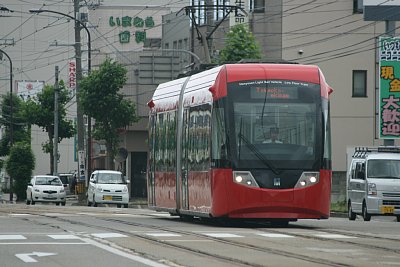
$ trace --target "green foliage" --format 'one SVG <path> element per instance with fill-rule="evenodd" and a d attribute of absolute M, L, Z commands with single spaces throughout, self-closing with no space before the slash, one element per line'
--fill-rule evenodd
<path fill-rule="evenodd" d="M 347 209 L 346 200 L 342 200 L 344 201 L 339 201 L 335 203 L 331 203 L 331 211 L 338 212 L 347 212 Z"/>
<path fill-rule="evenodd" d="M 26 118 L 24 114 L 25 104 L 19 97 L 14 94 L 10 99 L 10 94 L 7 94 L 3 99 L 1 104 L 1 108 L 0 125 L 5 127 L 5 132 L 2 137 L 0 141 L 0 156 L 5 156 L 9 154 L 10 150 L 10 135 L 11 109 L 10 100 L 11 98 L 13 103 L 12 112 L 12 116 L 13 128 L 12 135 L 13 143 L 22 142 L 30 142 L 30 132 L 28 127 Z"/>
<path fill-rule="evenodd" d="M 237 62 L 243 59 L 261 59 L 262 55 L 260 47 L 252 33 L 248 29 L 248 27 L 242 24 L 238 24 L 230 28 L 230 30 L 227 34 L 226 46 L 220 51 L 219 63 L 230 62 Z"/>
<path fill-rule="evenodd" d="M 119 136 L 118 129 L 122 128 L 138 120 L 134 103 L 123 98 L 123 95 L 118 92 L 123 88 L 127 80 L 126 74 L 127 70 L 120 64 L 109 59 L 106 59 L 97 70 L 94 70 L 80 82 L 79 101 L 84 113 L 95 119 L 96 121 L 93 132 L 93 138 L 100 140 L 106 140 L 109 155 L 112 159 L 119 143 Z"/>
<path fill-rule="evenodd" d="M 9 175 L 13 180 L 13 190 L 17 195 L 19 200 L 26 199 L 26 190 L 27 184 L 30 179 L 33 170 L 35 166 L 35 159 L 29 143 L 23 142 L 19 142 L 14 144 L 10 150 L 10 154 L 6 162 L 6 170 Z"/>
<path fill-rule="evenodd" d="M 53 173 L 53 168 L 54 164 L 53 159 L 54 122 L 54 97 L 55 89 L 53 85 L 45 85 L 44 89 L 34 98 L 27 101 L 24 114 L 28 122 L 42 128 L 42 130 L 48 133 L 48 141 L 42 145 L 42 150 L 46 153 L 50 153 L 50 173 Z M 59 85 L 59 103 L 58 122 L 59 126 L 58 131 L 58 143 L 62 141 L 65 138 L 72 138 L 75 132 L 72 120 L 66 119 L 66 110 L 65 106 L 70 99 L 68 91 L 64 86 L 62 80 Z"/>

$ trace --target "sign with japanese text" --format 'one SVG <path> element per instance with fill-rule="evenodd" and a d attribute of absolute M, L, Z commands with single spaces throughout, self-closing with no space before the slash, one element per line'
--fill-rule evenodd
<path fill-rule="evenodd" d="M 400 37 L 381 37 L 379 40 L 379 73 L 380 77 L 379 94 L 379 138 L 384 139 L 394 139 L 400 137 Z"/>
<path fill-rule="evenodd" d="M 153 28 L 155 25 L 153 17 L 149 16 L 144 19 L 136 16 L 134 17 L 127 16 L 119 17 L 109 16 L 109 26 L 114 27 L 123 27 L 125 30 L 119 33 L 119 40 L 121 44 L 129 43 L 131 35 L 135 35 L 134 36 L 136 43 L 144 42 L 146 39 L 146 29 Z M 129 30 L 130 26 L 136 28 L 133 34 Z"/>
<path fill-rule="evenodd" d="M 248 12 L 249 10 L 249 1 L 243 0 L 230 0 L 230 5 L 235 6 L 237 6 L 243 9 L 243 10 L 242 10 L 238 9 L 230 14 L 230 27 L 231 27 L 237 24 L 243 24 L 248 25 L 248 16 L 243 11 L 244 9 L 244 11 Z"/>
<path fill-rule="evenodd" d="M 45 82 L 43 81 L 27 81 L 23 80 L 25 81 L 16 81 L 16 94 L 22 98 L 25 101 L 31 98 L 36 97 L 37 93 L 41 92 L 43 90 Z"/>

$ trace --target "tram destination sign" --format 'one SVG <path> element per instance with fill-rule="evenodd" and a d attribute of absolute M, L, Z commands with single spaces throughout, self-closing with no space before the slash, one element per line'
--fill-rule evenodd
<path fill-rule="evenodd" d="M 252 99 L 258 99 L 262 98 L 273 99 L 298 99 L 298 89 L 301 88 L 308 87 L 309 85 L 308 83 L 304 82 L 281 80 L 269 80 L 265 81 L 254 81 L 242 83 L 239 83 L 239 85 L 245 85 L 250 86 L 250 95 Z"/>

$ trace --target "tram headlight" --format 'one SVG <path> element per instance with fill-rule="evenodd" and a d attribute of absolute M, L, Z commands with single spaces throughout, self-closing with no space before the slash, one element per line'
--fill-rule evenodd
<path fill-rule="evenodd" d="M 246 171 L 234 171 L 233 174 L 233 181 L 238 184 L 251 187 L 259 187 L 256 181 L 250 172 Z"/>
<path fill-rule="evenodd" d="M 319 182 L 319 173 L 317 172 L 303 172 L 296 185 L 295 188 L 302 188 L 316 184 Z"/>

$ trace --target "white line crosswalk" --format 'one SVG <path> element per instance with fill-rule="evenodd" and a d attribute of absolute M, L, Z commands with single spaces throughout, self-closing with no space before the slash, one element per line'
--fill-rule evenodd
<path fill-rule="evenodd" d="M 245 238 L 258 236 L 259 237 L 278 239 L 298 238 L 307 237 L 304 233 L 300 236 L 287 234 L 277 233 L 267 233 L 251 232 L 236 234 L 238 233 L 216 232 L 210 233 L 205 232 L 199 234 L 210 237 L 219 238 Z M 18 240 L 25 240 L 32 239 L 34 235 L 35 239 L 39 235 L 19 234 L 0 234 L 0 242 L 8 242 Z M 82 240 L 83 234 L 44 234 L 44 233 L 40 236 L 45 236 L 53 240 Z M 317 237 L 327 239 L 342 239 L 357 238 L 357 237 L 338 234 L 320 233 L 313 233 L 309 232 L 307 236 Z M 89 235 L 93 237 L 102 239 L 117 238 L 125 238 L 129 236 L 119 233 L 108 232 L 102 233 L 86 233 L 86 236 Z M 141 232 L 140 235 L 144 235 L 153 237 L 158 238 L 181 237 L 184 235 L 170 232 Z"/>

